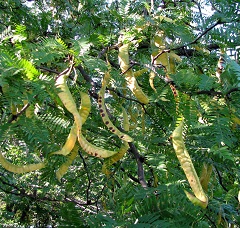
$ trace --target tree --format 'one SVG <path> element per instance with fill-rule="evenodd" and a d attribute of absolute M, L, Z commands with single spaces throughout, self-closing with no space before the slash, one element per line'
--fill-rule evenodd
<path fill-rule="evenodd" d="M 10 0 L 0 4 L 1 13 L 0 94 L 1 119 L 0 138 L 1 147 L 0 162 L 1 224 L 22 225 L 40 227 L 49 225 L 54 226 L 98 227 L 102 226 L 115 227 L 141 226 L 148 227 L 236 227 L 239 222 L 239 129 L 240 125 L 239 90 L 240 81 L 239 50 L 239 3 L 235 1 L 126 1 L 51 1 L 28 1 Z"/>

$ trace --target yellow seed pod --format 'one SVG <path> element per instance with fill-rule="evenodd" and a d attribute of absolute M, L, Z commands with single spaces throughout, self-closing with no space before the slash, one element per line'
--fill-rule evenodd
<path fill-rule="evenodd" d="M 77 140 L 77 127 L 75 123 L 74 123 L 72 127 L 65 143 L 61 149 L 61 150 L 54 152 L 50 153 L 50 155 L 52 155 L 57 154 L 66 156 L 67 155 L 71 152 L 74 147 L 75 144 Z"/>
<path fill-rule="evenodd" d="M 89 114 L 91 110 L 91 102 L 90 98 L 88 94 L 83 92 L 80 92 L 81 98 L 81 104 L 79 112 L 80 115 L 82 120 L 82 124 L 84 124 L 86 121 Z"/>
<path fill-rule="evenodd" d="M 192 202 L 197 204 L 204 208 L 206 208 L 208 204 L 208 198 L 204 192 L 204 191 L 201 184 L 191 159 L 187 150 L 184 143 L 182 134 L 183 130 L 183 121 L 181 121 L 179 125 L 175 129 L 172 134 L 172 141 L 175 152 L 183 170 L 194 193 L 195 196 L 191 197 L 193 196 L 189 193 L 186 193 L 188 197 Z"/>
<path fill-rule="evenodd" d="M 117 153 L 119 152 L 117 151 L 112 151 L 101 148 L 94 145 L 87 141 L 85 137 L 80 133 L 78 139 L 79 143 L 84 151 L 90 155 L 101 158 L 107 158 L 112 156 Z"/>
<path fill-rule="evenodd" d="M 61 150 L 52 153 L 49 155 L 58 154 L 66 156 L 72 151 L 77 140 L 77 126 L 75 122 L 72 127 L 65 143 Z M 81 96 L 81 105 L 79 111 L 79 112 L 82 122 L 83 125 L 85 122 L 86 121 L 91 109 L 91 101 L 89 95 L 83 92 L 80 92 Z"/>
<path fill-rule="evenodd" d="M 103 122 L 112 133 L 115 134 L 121 139 L 128 142 L 132 142 L 133 140 L 130 136 L 122 132 L 115 127 L 111 121 L 108 116 L 108 114 L 105 107 L 105 98 L 104 100 L 105 91 L 108 80 L 110 76 L 109 72 L 106 72 L 105 75 L 104 79 L 103 77 L 102 87 L 99 92 L 98 101 L 99 108 L 100 114 L 102 118 Z"/>
<path fill-rule="evenodd" d="M 73 115 L 79 132 L 81 131 L 82 124 L 82 120 L 78 111 L 76 104 L 68 87 L 66 83 L 66 80 L 68 76 L 67 74 L 61 74 L 63 75 L 59 75 L 55 83 L 56 88 L 59 90 L 58 95 L 66 109 Z"/>
<path fill-rule="evenodd" d="M 108 176 L 112 173 L 108 170 L 110 166 L 118 161 L 123 158 L 124 155 L 127 151 L 129 147 L 128 143 L 126 142 L 124 142 L 118 152 L 112 156 L 104 160 L 104 162 L 102 168 L 102 173 L 103 173 Z M 127 113 L 124 107 L 122 107 L 123 113 L 123 126 L 125 131 L 129 131 L 129 122 L 128 118 Z"/>
<path fill-rule="evenodd" d="M 137 99 L 142 103 L 144 104 L 148 104 L 149 103 L 149 99 L 148 98 L 144 93 L 141 88 L 138 84 L 133 72 L 131 68 L 130 70 L 129 59 L 129 52 L 128 54 L 130 43 L 126 43 L 128 44 L 124 44 L 119 48 L 119 52 L 118 56 L 120 67 L 122 72 L 125 76 L 126 81 L 129 88 Z"/>
<path fill-rule="evenodd" d="M 0 162 L 3 167 L 10 172 L 16 173 L 21 174 L 19 173 L 24 173 L 33 171 L 44 168 L 46 163 L 42 162 L 34 164 L 22 165 L 24 166 L 15 165 L 6 160 L 4 156 L 3 156 L 1 152 L 0 153 Z"/>

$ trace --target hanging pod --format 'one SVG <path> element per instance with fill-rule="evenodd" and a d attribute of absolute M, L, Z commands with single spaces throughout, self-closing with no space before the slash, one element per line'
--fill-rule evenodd
<path fill-rule="evenodd" d="M 208 198 L 204 192 L 204 191 L 201 184 L 191 159 L 187 150 L 184 143 L 182 134 L 183 130 L 183 119 L 178 126 L 175 129 L 172 134 L 172 141 L 175 152 L 183 170 L 191 187 L 194 194 L 194 195 L 186 191 L 185 192 L 190 201 L 197 205 L 201 206 L 202 208 L 206 208 L 208 204 Z"/>
<path fill-rule="evenodd" d="M 134 73 L 131 68 L 129 64 L 129 49 L 130 43 L 126 43 L 128 44 L 124 44 L 120 47 L 119 48 L 119 52 L 118 56 L 120 67 L 122 72 L 125 76 L 126 81 L 129 89 L 131 90 L 134 95 L 138 100 L 140 102 L 144 104 L 148 104 L 149 103 L 149 99 L 148 98 L 144 93 L 141 88 L 138 84 L 136 78 L 134 77 Z"/>
<path fill-rule="evenodd" d="M 124 141 L 128 142 L 132 142 L 133 140 L 130 136 L 122 132 L 116 127 L 113 124 L 109 118 L 108 114 L 105 107 L 105 101 L 104 97 L 106 88 L 106 86 L 110 77 L 110 76 L 109 72 L 106 72 L 102 82 L 102 86 L 99 92 L 98 98 L 98 102 L 100 114 L 102 118 L 103 122 L 112 133 L 118 136 L 118 137 Z"/>

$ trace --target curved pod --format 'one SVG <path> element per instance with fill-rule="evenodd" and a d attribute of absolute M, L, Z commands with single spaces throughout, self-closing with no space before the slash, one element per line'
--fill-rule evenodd
<path fill-rule="evenodd" d="M 120 67 L 122 72 L 125 76 L 126 81 L 129 88 L 137 99 L 142 103 L 144 104 L 148 104 L 149 103 L 149 99 L 148 98 L 144 93 L 141 88 L 138 84 L 133 72 L 129 64 L 129 49 L 130 43 L 126 43 L 128 44 L 124 44 L 119 48 L 119 52 L 118 56 Z"/>
<path fill-rule="evenodd" d="M 21 174 L 19 173 L 24 173 L 33 171 L 44 168 L 45 167 L 45 163 L 41 162 L 42 163 L 30 164 L 21 166 L 15 165 L 6 160 L 5 158 L 0 151 L 0 162 L 3 167 L 10 172 L 16 173 Z"/>
<path fill-rule="evenodd" d="M 64 145 L 61 150 L 51 153 L 51 155 L 56 154 L 60 154 L 65 156 L 69 154 L 72 150 L 77 140 L 77 127 L 76 123 L 74 123 L 69 134 L 67 139 Z M 88 94 L 83 92 L 80 92 L 81 96 L 81 105 L 79 111 L 79 112 L 81 119 L 83 125 L 85 122 L 86 121 L 91 109 L 91 103 L 90 98 Z"/>
<path fill-rule="evenodd" d="M 116 128 L 118 127 L 115 127 L 109 118 L 105 107 L 105 101 L 104 96 L 107 82 L 110 76 L 109 72 L 106 72 L 102 83 L 102 87 L 99 92 L 98 101 L 99 108 L 100 114 L 104 123 L 110 131 L 114 134 L 115 134 L 121 139 L 128 142 L 132 142 L 133 140 L 130 136 L 124 133 L 123 133 Z"/>
<path fill-rule="evenodd" d="M 184 143 L 182 134 L 183 128 L 183 122 L 182 120 L 177 128 L 173 131 L 172 138 L 173 146 L 176 153 L 178 159 L 184 172 L 193 191 L 196 197 L 189 193 L 187 193 L 188 198 L 194 203 L 204 208 L 206 208 L 208 204 L 208 198 L 204 192 L 197 174 L 195 170 L 194 166 L 187 150 Z"/>

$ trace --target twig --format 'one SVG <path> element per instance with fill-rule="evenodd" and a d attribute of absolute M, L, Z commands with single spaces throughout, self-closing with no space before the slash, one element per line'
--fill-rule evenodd
<path fill-rule="evenodd" d="M 11 116 L 11 117 L 8 121 L 8 123 L 10 123 L 17 119 L 20 115 L 22 115 L 25 111 L 30 105 L 30 103 L 28 103 L 25 105 L 24 106 L 17 114 Z"/>
<path fill-rule="evenodd" d="M 113 92 L 117 94 L 118 96 L 130 101 L 137 102 L 135 103 L 143 104 L 141 102 L 135 99 L 128 97 L 125 96 L 118 91 L 112 88 L 108 87 L 105 89 Z"/>
<path fill-rule="evenodd" d="M 135 178 L 131 173 L 127 173 L 127 176 L 133 181 L 139 184 L 140 183 L 139 179 Z M 124 172 L 126 172 L 124 168 L 123 167 L 119 168 Z"/>
<path fill-rule="evenodd" d="M 91 199 L 89 199 L 89 193 L 91 185 L 91 181 L 90 176 L 88 170 L 87 164 L 86 164 L 85 160 L 80 151 L 79 150 L 79 154 L 83 162 L 84 167 L 86 171 L 88 180 L 88 185 L 86 191 L 86 198 L 87 204 L 90 204 L 91 203 Z"/>
<path fill-rule="evenodd" d="M 4 185 L 6 185 L 12 188 L 13 189 L 12 191 L 4 189 L 1 185 L 0 188 L 3 192 L 21 197 L 26 197 L 32 199 L 34 199 L 34 201 L 46 201 L 59 203 L 66 202 L 71 202 L 75 204 L 79 207 L 89 211 L 90 212 L 95 214 L 96 212 L 89 209 L 86 209 L 85 206 L 87 206 L 91 205 L 92 208 L 95 203 L 88 204 L 90 203 L 86 202 L 70 198 L 66 197 L 63 198 L 65 199 L 60 200 L 51 198 L 46 196 L 42 197 L 39 197 L 35 194 L 30 194 L 25 192 L 25 190 L 18 187 L 12 184 L 5 181 L 1 178 L 0 177 L 0 182 Z M 97 208 L 93 208 L 96 210 L 97 210 Z"/>
<path fill-rule="evenodd" d="M 154 65 L 155 60 L 161 55 L 164 53 L 166 53 L 170 52 L 170 49 L 166 50 L 163 50 L 154 57 L 152 61 L 152 65 Z"/>
<path fill-rule="evenodd" d="M 55 70 L 50 69 L 45 67 L 40 66 L 36 66 L 37 69 L 41 69 L 41 70 L 53 73 L 58 74 L 59 74 L 61 73 Z"/>
<path fill-rule="evenodd" d="M 123 75 L 131 69 L 135 64 L 133 63 L 127 68 L 129 69 L 127 69 L 123 72 L 120 74 Z"/>

